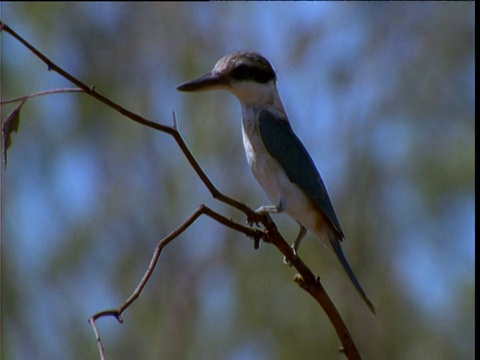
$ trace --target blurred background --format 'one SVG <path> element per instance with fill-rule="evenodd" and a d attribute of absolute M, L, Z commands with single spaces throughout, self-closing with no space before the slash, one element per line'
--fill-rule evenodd
<path fill-rule="evenodd" d="M 120 3 L 1 3 L 1 19 L 63 68 L 114 101 L 151 120 L 171 126 L 174 110 L 181 133 L 207 174 L 221 191 L 255 208 L 269 201 L 251 174 L 245 158 L 241 136 L 240 105 L 231 94 L 218 92 L 188 94 L 175 91 L 176 85 L 210 70 L 219 58 L 235 50 L 252 50 L 262 53 L 278 70 L 279 89 L 294 129 L 309 150 L 323 175 L 345 234 L 344 249 L 361 284 L 377 307 L 378 316 L 371 315 L 335 258 L 311 234 L 306 237 L 299 255 L 321 279 L 347 324 L 364 359 L 474 359 L 474 52 L 474 3 Z M 243 224 L 245 216 L 213 200 L 170 137 L 132 122 L 84 94 L 58 94 L 28 100 L 22 110 L 20 128 L 8 153 L 8 168 L 2 172 L 2 359 L 98 359 L 98 349 L 88 319 L 95 312 L 118 306 L 130 295 L 146 270 L 156 244 L 203 203 Z M 320 307 L 292 281 L 295 271 L 282 263 L 282 254 L 265 243 L 255 252 L 252 241 L 203 217 L 166 249 L 142 296 L 124 314 L 123 325 L 111 317 L 97 321 L 109 359 L 341 359 L 338 337 Z M 2 100 L 50 89 L 72 86 L 6 33 L 1 33 Z M 295 222 L 283 214 L 274 217 L 285 237 L 293 242 L 298 229 Z M 6 105 L 1 107 L 3 120 L 16 105 Z"/>

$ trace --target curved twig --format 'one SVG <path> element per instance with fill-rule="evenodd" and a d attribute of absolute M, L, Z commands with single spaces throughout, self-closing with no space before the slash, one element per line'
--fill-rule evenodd
<path fill-rule="evenodd" d="M 0 101 L 0 104 L 3 105 L 16 102 L 23 101 L 36 97 L 40 96 L 47 95 L 62 93 L 83 92 L 84 92 L 84 90 L 80 88 L 58 88 L 60 89 L 55 89 L 47 90 L 31 94 L 24 96 L 19 97 Z"/>
<path fill-rule="evenodd" d="M 241 232 L 253 239 L 256 243 L 264 234 L 262 231 L 241 225 L 227 218 L 204 205 L 200 205 L 196 211 L 178 227 L 159 242 L 156 247 L 149 265 L 143 277 L 136 288 L 126 301 L 118 309 L 110 309 L 99 312 L 93 315 L 89 318 L 89 322 L 93 327 L 97 342 L 101 358 L 105 359 L 105 353 L 103 344 L 96 326 L 96 320 L 102 317 L 109 316 L 113 316 L 121 323 L 123 323 L 122 314 L 131 304 L 137 300 L 147 283 L 153 272 L 164 247 L 174 240 L 194 223 L 201 215 L 205 215 L 226 226 L 236 231 Z"/>

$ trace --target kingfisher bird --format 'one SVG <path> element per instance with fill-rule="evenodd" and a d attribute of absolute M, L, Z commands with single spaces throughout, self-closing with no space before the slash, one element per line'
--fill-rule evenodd
<path fill-rule="evenodd" d="M 317 236 L 329 248 L 333 250 L 356 289 L 374 315 L 376 310 L 356 278 L 344 254 L 341 244 L 344 238 L 344 234 L 336 215 L 326 187 L 312 158 L 301 141 L 292 129 L 277 89 L 277 75 L 271 63 L 263 56 L 254 52 L 240 51 L 226 55 L 218 61 L 212 70 L 204 75 L 179 85 L 177 90 L 189 92 L 218 89 L 228 91 L 237 97 L 241 104 L 243 141 L 248 163 L 256 179 L 260 184 L 273 204 L 261 206 L 256 212 L 280 213 L 284 212 L 294 219 L 300 225 L 300 231 L 292 247 L 296 256 L 301 242 L 308 230 Z"/>

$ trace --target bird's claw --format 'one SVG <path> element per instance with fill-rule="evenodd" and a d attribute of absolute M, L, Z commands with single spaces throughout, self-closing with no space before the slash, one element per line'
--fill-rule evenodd
<path fill-rule="evenodd" d="M 258 227 L 259 225 L 259 221 L 258 216 L 255 212 L 255 214 L 249 214 L 248 213 L 246 222 L 248 226 L 253 227 L 254 225 Z"/>
<path fill-rule="evenodd" d="M 264 209 L 264 207 L 260 207 L 260 208 L 253 212 L 247 215 L 247 223 L 251 228 L 254 225 L 258 227 L 260 223 L 265 222 L 269 215 L 267 210 Z"/>

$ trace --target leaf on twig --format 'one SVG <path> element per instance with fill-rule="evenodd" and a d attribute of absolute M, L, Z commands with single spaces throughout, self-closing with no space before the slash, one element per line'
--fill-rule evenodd
<path fill-rule="evenodd" d="M 2 126 L 2 130 L 4 143 L 4 148 L 3 153 L 4 155 L 5 169 L 7 165 L 7 149 L 11 146 L 12 142 L 11 136 L 13 132 L 17 133 L 19 127 L 20 119 L 20 111 L 26 100 L 25 99 L 8 115 Z"/>

